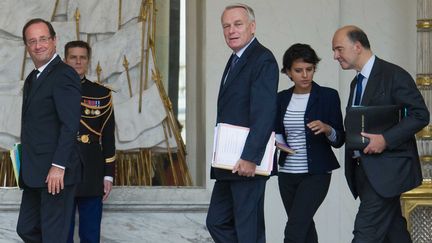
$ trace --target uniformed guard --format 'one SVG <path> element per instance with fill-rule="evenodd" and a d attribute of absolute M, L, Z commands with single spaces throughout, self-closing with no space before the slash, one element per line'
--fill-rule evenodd
<path fill-rule="evenodd" d="M 115 139 L 114 135 L 115 125 L 111 90 L 97 83 L 89 81 L 85 76 L 88 69 L 89 61 L 91 54 L 91 49 L 87 42 L 79 41 L 70 41 L 65 46 L 65 62 L 74 68 L 81 77 L 82 87 L 81 116 L 79 133 L 77 136 L 80 146 L 80 155 L 84 166 L 82 182 L 78 186 L 75 199 L 74 216 L 77 207 L 79 212 L 79 234 L 81 242 L 96 243 L 100 243 L 100 229 L 102 214 L 102 209 L 103 201 L 107 199 L 112 188 L 115 166 Z M 72 243 L 74 234 L 75 217 L 73 217 L 68 242 Z"/>

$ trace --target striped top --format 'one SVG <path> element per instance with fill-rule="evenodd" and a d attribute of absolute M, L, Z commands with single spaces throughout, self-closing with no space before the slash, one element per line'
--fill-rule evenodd
<path fill-rule="evenodd" d="M 305 113 L 308 101 L 310 94 L 297 94 L 293 93 L 289 104 L 285 113 L 283 122 L 287 139 L 288 146 L 296 151 L 296 153 L 288 156 L 286 158 L 284 165 L 279 168 L 279 172 L 290 173 L 308 173 L 307 153 L 306 146 L 306 140 L 304 118 Z"/>

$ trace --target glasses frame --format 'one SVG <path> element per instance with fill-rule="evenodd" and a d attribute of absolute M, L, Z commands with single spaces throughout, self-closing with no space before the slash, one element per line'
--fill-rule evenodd
<path fill-rule="evenodd" d="M 52 41 L 53 37 L 51 36 L 42 36 L 37 39 L 33 39 L 26 41 L 27 46 L 31 46 L 30 47 L 37 45 L 37 44 L 46 45 L 51 38 Z"/>

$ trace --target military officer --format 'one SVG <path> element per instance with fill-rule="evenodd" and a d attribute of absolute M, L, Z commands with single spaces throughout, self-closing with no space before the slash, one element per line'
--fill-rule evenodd
<path fill-rule="evenodd" d="M 102 214 L 102 209 L 103 201 L 107 199 L 112 188 L 115 166 L 115 141 L 114 132 L 115 126 L 111 90 L 97 83 L 92 82 L 85 77 L 88 67 L 91 54 L 91 49 L 87 42 L 81 41 L 70 41 L 65 46 L 65 62 L 74 68 L 81 77 L 82 92 L 81 109 L 81 116 L 79 133 L 77 137 L 80 146 L 80 156 L 83 163 L 83 180 L 78 186 L 75 201 L 75 205 L 73 213 L 78 209 L 79 215 L 79 235 L 81 242 L 100 242 L 100 229 Z M 75 217 L 73 217 L 68 242 L 72 243 L 74 233 Z"/>

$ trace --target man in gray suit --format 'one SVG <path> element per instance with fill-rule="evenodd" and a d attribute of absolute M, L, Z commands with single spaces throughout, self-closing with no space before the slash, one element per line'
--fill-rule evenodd
<path fill-rule="evenodd" d="M 400 198 L 401 194 L 420 185 L 422 180 L 420 164 L 415 138 L 416 133 L 429 123 L 429 113 L 422 97 L 409 73 L 400 67 L 385 61 L 375 56 L 371 50 L 368 38 L 362 30 L 355 26 L 345 26 L 335 32 L 332 43 L 335 58 L 345 70 L 351 69 L 356 71 L 357 75 L 351 83 L 347 109 L 354 105 L 373 106 L 398 105 L 403 108 L 405 115 L 399 123 L 381 134 L 374 134 L 362 133 L 361 135 L 369 139 L 369 144 L 361 151 L 357 150 L 345 149 L 345 173 L 349 187 L 355 198 L 360 196 L 360 206 L 355 221 L 353 243 L 412 242 L 406 227 L 406 221 L 401 214 Z"/>
<path fill-rule="evenodd" d="M 80 78 L 73 68 L 62 62 L 60 57 L 56 53 L 56 34 L 51 24 L 43 19 L 31 19 L 23 28 L 23 41 L 35 67 L 25 80 L 23 95 L 21 133 L 22 152 L 19 185 L 23 190 L 22 198 L 17 228 L 17 232 L 24 242 L 62 243 L 66 241 L 70 226 L 75 188 L 75 184 L 81 180 L 81 164 L 78 157 L 77 144 L 77 134 L 81 115 L 80 111 L 81 91 Z"/>

